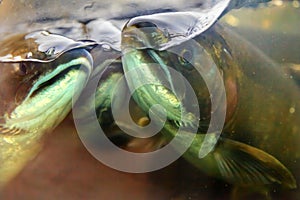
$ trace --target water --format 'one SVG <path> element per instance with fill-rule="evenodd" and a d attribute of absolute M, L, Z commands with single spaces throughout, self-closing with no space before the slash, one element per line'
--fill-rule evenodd
<path fill-rule="evenodd" d="M 20 174 L 7 184 L 1 195 L 6 199 L 27 198 L 51 198 L 55 196 L 59 198 L 88 198 L 125 199 L 129 198 L 148 199 L 229 199 L 234 189 L 233 185 L 225 181 L 209 176 L 202 172 L 182 158 L 165 168 L 155 172 L 139 174 L 130 174 L 114 170 L 95 160 L 85 149 L 78 137 L 70 115 L 51 134 L 47 134 L 44 138 L 44 147 L 36 158 L 28 162 Z M 127 19 L 140 15 L 162 12 L 183 11 L 187 10 L 196 11 L 200 8 L 206 8 L 212 6 L 206 0 L 201 3 L 194 1 L 179 1 L 173 2 L 167 1 L 160 1 L 160 6 L 146 1 L 122 1 L 112 3 L 108 1 L 53 1 L 49 2 L 31 1 L 4 1 L 0 4 L 0 33 L 3 39 L 17 33 L 25 33 L 43 29 L 75 39 L 93 39 L 99 42 L 109 43 L 115 50 L 120 50 L 120 31 Z M 280 80 L 268 78 L 270 73 L 262 74 L 258 65 L 245 69 L 254 74 L 249 79 L 259 86 L 253 88 L 251 83 L 246 82 L 243 87 L 248 84 L 250 89 L 237 100 L 251 99 L 257 103 L 252 104 L 247 102 L 247 106 L 240 108 L 244 114 L 254 109 L 253 115 L 254 119 L 246 115 L 241 115 L 234 121 L 240 125 L 225 127 L 228 132 L 226 136 L 259 147 L 272 154 L 286 164 L 299 182 L 299 171 L 297 147 L 299 136 L 297 132 L 299 128 L 297 119 L 289 116 L 298 116 L 298 107 L 288 103 L 298 100 L 298 87 L 288 81 L 282 81 L 283 85 L 275 84 Z M 285 66 L 296 66 L 300 65 L 299 54 L 300 41 L 299 24 L 299 5 L 296 0 L 288 4 L 281 1 L 274 1 L 269 7 L 256 9 L 247 8 L 230 12 L 222 18 L 221 23 L 236 32 L 238 36 L 247 39 L 253 45 L 270 57 L 265 63 L 276 61 L 284 68 L 284 73 L 291 73 Z M 282 189 L 279 185 L 270 186 L 270 196 L 274 199 L 298 199 L 300 194 L 299 190 Z M 151 140 L 138 140 L 131 146 L 127 146 L 129 150 L 140 152 L 151 150 Z M 241 194 L 247 199 L 254 198 L 263 198 L 264 189 L 255 188 L 256 192 L 248 194 L 243 187 Z M 272 96 L 281 98 L 275 106 L 270 106 L 265 98 L 259 98 L 259 94 L 263 95 L 266 91 Z M 172 30 L 178 30 L 178 24 L 169 23 L 167 32 L 172 33 Z M 98 30 L 104 23 L 108 28 L 104 31 Z M 239 130 L 252 131 L 248 134 L 240 133 L 236 134 Z M 145 20 L 157 22 L 156 18 L 150 18 Z M 172 39 L 171 45 L 177 44 L 176 39 Z M 49 40 L 51 46 L 58 47 Z M 9 94 L 4 94 L 2 89 L 3 97 Z M 137 116 L 141 111 L 136 111 Z M 16 47 L 12 45 L 8 49 Z M 269 134 L 268 129 L 273 130 Z M 281 130 L 280 134 L 275 130 Z M 277 111 L 283 114 L 278 115 Z M 160 28 L 164 26 L 159 24 Z"/>

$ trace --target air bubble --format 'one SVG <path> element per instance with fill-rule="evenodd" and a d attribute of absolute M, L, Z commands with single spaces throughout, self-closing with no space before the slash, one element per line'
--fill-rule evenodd
<path fill-rule="evenodd" d="M 52 55 L 53 55 L 55 51 L 55 47 L 52 47 L 50 48 L 45 52 L 46 54 L 51 56 Z"/>
<path fill-rule="evenodd" d="M 296 113 L 295 112 L 295 108 L 293 107 L 292 106 L 289 110 L 290 114 Z"/>
<path fill-rule="evenodd" d="M 26 57 L 27 59 L 32 57 L 33 55 L 33 53 L 32 52 L 28 52 L 26 55 Z"/>
<path fill-rule="evenodd" d="M 102 47 L 104 51 L 111 51 L 111 46 L 107 44 L 103 44 Z"/>

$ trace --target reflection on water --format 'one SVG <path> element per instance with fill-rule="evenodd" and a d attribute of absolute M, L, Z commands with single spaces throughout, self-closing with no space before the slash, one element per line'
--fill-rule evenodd
<path fill-rule="evenodd" d="M 256 101 L 254 103 L 244 104 L 239 107 L 241 113 L 253 112 L 250 116 L 240 114 L 227 128 L 227 137 L 252 145 L 253 144 L 272 154 L 286 165 L 292 172 L 298 182 L 300 178 L 299 155 L 297 147 L 299 137 L 298 86 L 290 79 L 299 78 L 299 54 L 300 42 L 299 1 L 293 1 L 288 4 L 281 1 L 273 1 L 269 6 L 258 9 L 247 8 L 233 11 L 224 16 L 221 23 L 229 25 L 240 37 L 245 38 L 267 55 L 273 60 L 266 59 L 264 63 L 280 62 L 284 70 L 260 70 L 258 65 L 264 56 L 252 57 L 248 61 L 238 60 L 240 62 L 257 64 L 241 70 L 238 79 L 244 73 L 242 82 L 237 91 L 247 91 L 238 95 L 238 102 Z M 55 196 L 69 199 L 94 198 L 103 197 L 107 199 L 129 199 L 133 198 L 146 199 L 229 199 L 229 196 L 240 195 L 244 198 L 264 198 L 266 189 L 254 188 L 254 192 L 250 192 L 243 188 L 237 188 L 226 182 L 206 175 L 182 159 L 163 169 L 156 172 L 141 174 L 129 174 L 113 170 L 96 161 L 86 150 L 80 142 L 70 115 L 53 133 L 45 136 L 45 147 L 36 159 L 32 160 L 17 177 L 8 184 L 2 193 L 4 199 L 29 198 L 49 198 Z M 119 18 L 129 18 L 135 15 L 142 9 L 146 14 L 159 11 L 172 11 L 189 9 L 196 5 L 205 8 L 206 4 L 197 4 L 197 1 L 180 1 L 172 2 L 163 0 L 159 6 L 147 1 L 134 2 L 130 1 L 120 1 L 112 3 L 108 1 L 68 1 L 68 5 L 58 1 L 14 1 L 2 1 L 0 9 L 1 36 L 19 33 L 45 28 L 57 33 L 69 36 L 74 39 L 85 39 L 96 36 L 99 32 L 91 26 L 99 26 L 103 24 L 102 20 L 90 22 L 93 18 L 112 18 L 110 28 L 117 31 L 125 22 Z M 270 196 L 274 199 L 295 199 L 299 197 L 299 189 L 291 190 L 281 188 L 280 184 L 270 187 Z M 250 56 L 251 52 L 244 43 L 238 44 L 232 39 L 228 38 L 227 45 L 234 45 L 245 49 L 240 55 Z M 237 89 L 233 84 L 234 78 L 230 78 L 227 84 L 231 92 Z M 200 42 L 203 46 L 212 44 L 202 41 L 200 36 Z M 240 130 L 245 130 L 246 135 L 242 133 L 234 133 Z M 269 103 L 264 97 L 265 93 L 270 99 Z M 236 52 L 231 48 L 234 58 Z M 290 64 L 296 67 L 290 70 Z M 279 74 L 275 73 L 279 71 L 287 74 Z M 118 38 L 116 44 L 120 44 Z M 0 79 L 4 79 L 2 73 Z M 58 12 L 57 6 L 61 8 Z M 225 34 L 224 38 L 229 36 Z"/>

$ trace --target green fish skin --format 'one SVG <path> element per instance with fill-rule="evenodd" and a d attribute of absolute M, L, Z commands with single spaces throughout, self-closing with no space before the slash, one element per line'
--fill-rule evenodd
<path fill-rule="evenodd" d="M 288 188 L 296 188 L 296 181 L 294 177 L 299 151 L 297 144 L 300 136 L 298 123 L 300 115 L 297 111 L 299 98 L 299 88 L 293 80 L 259 50 L 229 30 L 218 24 L 194 39 L 198 45 L 189 41 L 176 46 L 174 52 L 180 52 L 175 54 L 164 51 L 160 51 L 144 48 L 141 41 L 135 41 L 132 33 L 138 32 L 136 27 L 130 27 L 123 32 L 122 45 L 124 54 L 122 59 L 125 71 L 141 65 L 144 70 L 148 65 L 147 73 L 139 74 L 139 79 L 155 79 L 157 84 L 160 80 L 157 71 L 148 64 L 157 63 L 163 67 L 170 66 L 182 73 L 189 81 L 197 96 L 200 109 L 200 117 L 198 134 L 190 147 L 184 155 L 187 160 L 203 171 L 213 176 L 218 177 L 230 183 L 240 186 L 255 187 L 260 186 L 264 187 L 273 184 L 278 184 Z M 222 76 L 224 87 L 225 85 L 227 103 L 225 125 L 220 139 L 215 133 L 202 134 L 206 131 L 211 115 L 210 94 L 205 86 L 205 82 L 189 61 L 193 59 L 192 63 L 203 69 L 204 75 L 213 83 L 216 79 L 217 73 L 211 68 L 211 63 L 200 62 L 207 56 L 211 57 Z M 133 96 L 138 105 L 147 113 L 152 104 L 160 103 L 165 108 L 171 107 L 176 108 L 175 102 L 180 104 L 174 93 L 167 89 L 168 98 L 159 90 L 155 90 L 153 86 L 147 85 L 138 89 L 139 94 Z M 180 113 L 173 108 L 173 113 L 167 115 L 167 120 L 162 132 L 166 138 L 171 139 L 176 135 L 178 124 L 173 122 Z M 212 143 L 218 141 L 213 150 L 203 158 L 199 159 L 199 153 L 206 135 Z M 164 76 L 160 86 L 163 87 L 165 80 L 172 81 Z M 151 56 L 154 51 L 160 59 Z M 139 80 L 128 80 L 133 84 Z M 181 144 L 186 143 L 183 137 Z M 219 91 L 219 85 L 214 88 Z M 189 54 L 184 55 L 187 50 Z M 187 130 L 186 135 L 190 134 Z"/>
<path fill-rule="evenodd" d="M 92 69 L 93 63 L 91 56 L 85 49 L 77 49 L 65 53 L 53 61 L 48 63 L 1 63 L 1 83 L 2 87 L 7 87 L 3 95 L 1 110 L 2 117 L 0 127 L 0 187 L 16 175 L 28 161 L 34 158 L 39 151 L 40 147 L 40 139 L 46 133 L 54 129 L 66 116 L 70 111 L 72 107 L 72 100 L 82 89 L 85 85 Z"/>

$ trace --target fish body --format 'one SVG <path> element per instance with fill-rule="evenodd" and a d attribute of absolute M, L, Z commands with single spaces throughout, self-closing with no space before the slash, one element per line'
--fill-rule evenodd
<path fill-rule="evenodd" d="M 201 43 L 211 49 L 215 49 L 215 52 L 211 51 L 211 54 L 217 56 L 213 59 L 224 62 L 219 65 L 226 67 L 222 68 L 224 76 L 224 82 L 226 86 L 228 99 L 228 113 L 232 112 L 231 116 L 228 116 L 227 122 L 224 129 L 224 136 L 236 140 L 241 141 L 259 148 L 275 157 L 286 166 L 299 181 L 299 164 L 300 149 L 298 143 L 300 140 L 299 127 L 300 113 L 298 109 L 300 105 L 299 98 L 300 100 L 299 86 L 296 81 L 297 78 L 286 72 L 284 68 L 280 65 L 275 63 L 262 52 L 241 38 L 229 29 L 225 27 L 215 26 L 214 31 L 207 33 L 204 37 L 213 37 L 213 32 L 219 35 L 213 38 L 220 38 L 220 40 L 209 42 L 200 37 Z M 219 48 L 224 47 L 228 53 L 219 53 L 225 51 Z M 235 63 L 229 66 L 224 63 Z M 231 94 L 235 94 L 234 99 Z"/>
<path fill-rule="evenodd" d="M 199 128 L 194 141 L 184 155 L 188 161 L 207 173 L 236 185 L 249 187 L 268 186 L 276 183 L 288 188 L 296 188 L 297 162 L 299 154 L 297 143 L 300 136 L 298 122 L 300 113 L 296 113 L 299 103 L 299 89 L 295 81 L 281 68 L 256 48 L 226 28 L 219 25 L 215 25 L 195 38 L 193 42 L 188 41 L 164 51 L 152 49 L 148 47 L 142 48 L 141 41 L 137 42 L 135 50 L 133 40 L 129 42 L 131 50 L 123 55 L 123 66 L 130 62 L 134 66 L 148 66 L 149 71 L 157 69 L 151 67 L 153 63 L 157 63 L 163 67 L 169 66 L 179 71 L 188 80 L 195 92 L 199 103 L 200 113 Z M 216 110 L 225 108 L 226 113 L 224 126 L 220 138 L 212 132 L 205 133 L 208 129 L 208 124 Z M 145 94 L 153 97 L 147 99 L 139 98 L 144 94 L 136 95 L 137 102 L 147 113 L 151 103 L 158 103 L 156 97 L 162 95 L 157 90 L 144 90 Z M 220 74 L 222 79 L 222 84 L 225 88 L 226 107 L 212 107 L 210 91 L 205 85 L 210 84 L 215 85 L 213 93 L 217 101 L 225 96 L 220 89 L 220 82 L 216 81 Z M 167 138 L 175 137 L 178 126 L 171 121 L 177 120 L 171 115 L 167 115 L 167 120 L 162 131 Z M 123 47 L 128 48 L 126 35 L 130 37 L 131 31 L 128 27 L 128 35 L 124 29 Z M 199 156 L 200 148 L 208 148 L 209 153 L 204 157 Z M 149 52 L 155 52 L 160 60 L 153 58 Z M 152 32 L 160 32 L 153 25 Z M 162 106 L 171 103 L 160 101 Z M 202 69 L 202 73 L 198 73 L 197 68 Z M 130 69 L 131 64 L 123 67 Z M 132 27 L 136 33 L 138 27 Z M 153 72 L 143 76 L 152 76 Z M 176 93 L 171 90 L 167 90 L 172 94 Z M 144 59 L 147 58 L 146 62 L 140 63 Z M 185 143 L 184 137 L 180 142 Z M 177 80 L 170 80 L 173 84 Z M 136 55 L 143 59 L 138 60 Z M 191 134 L 187 130 L 186 135 Z M 213 69 L 214 64 L 218 67 Z M 160 85 L 164 85 L 163 80 Z"/>
<path fill-rule="evenodd" d="M 293 77 L 285 71 L 283 67 L 275 63 L 262 52 L 237 35 L 228 28 L 220 26 L 215 26 L 213 30 L 206 33 L 200 36 L 196 40 L 208 49 L 211 49 L 210 53 L 218 63 L 222 71 L 228 100 L 227 109 L 227 122 L 225 125 L 224 132 L 226 136 L 258 147 L 270 153 L 287 165 L 291 164 L 299 159 L 299 149 L 297 144 L 300 138 L 299 127 L 300 113 L 298 109 L 300 105 L 299 98 L 300 100 L 299 86 Z"/>

